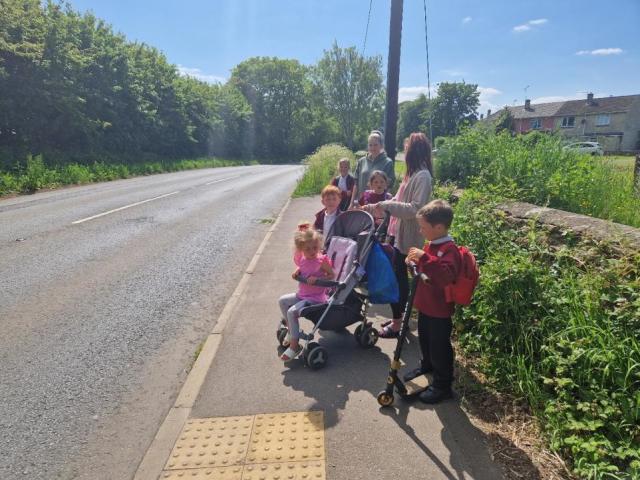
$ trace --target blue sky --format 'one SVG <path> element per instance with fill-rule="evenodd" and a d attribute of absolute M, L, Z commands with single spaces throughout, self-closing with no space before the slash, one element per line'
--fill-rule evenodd
<path fill-rule="evenodd" d="M 479 85 L 481 93 L 481 113 L 515 103 L 522 104 L 525 96 L 536 103 L 586 97 L 586 92 L 594 92 L 596 96 L 640 94 L 640 0 L 611 0 L 604 2 L 593 0 L 427 0 L 431 83 L 434 92 L 438 82 L 462 80 Z M 158 48 L 185 73 L 210 81 L 225 81 L 234 65 L 252 56 L 272 56 L 297 59 L 305 64 L 314 64 L 336 40 L 340 46 L 354 46 L 362 50 L 370 0 L 162 0 L 71 0 L 73 8 L 82 11 L 90 10 L 132 40 L 141 41 Z M 409 99 L 427 91 L 423 1 L 404 0 L 404 11 L 400 82 L 400 100 Z M 390 0 L 373 0 L 365 54 L 382 54 L 386 72 Z"/>

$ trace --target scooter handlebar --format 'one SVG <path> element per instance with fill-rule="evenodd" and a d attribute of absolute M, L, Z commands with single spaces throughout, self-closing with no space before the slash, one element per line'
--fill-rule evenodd
<path fill-rule="evenodd" d="M 411 275 L 414 277 L 418 277 L 425 282 L 429 280 L 428 276 L 424 273 L 419 272 L 418 269 L 417 264 L 411 261 L 407 263 L 407 264 L 410 270 Z"/>

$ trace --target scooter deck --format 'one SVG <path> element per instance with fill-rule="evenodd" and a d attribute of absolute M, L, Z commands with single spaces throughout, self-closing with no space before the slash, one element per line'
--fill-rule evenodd
<path fill-rule="evenodd" d="M 430 379 L 425 375 L 421 375 L 409 381 L 404 383 L 404 385 L 407 391 L 406 395 L 411 396 L 416 395 L 427 389 L 430 384 Z"/>

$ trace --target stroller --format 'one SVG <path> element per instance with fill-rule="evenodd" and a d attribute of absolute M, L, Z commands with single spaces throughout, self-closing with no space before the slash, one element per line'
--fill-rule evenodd
<path fill-rule="evenodd" d="M 331 260 L 336 277 L 335 281 L 318 279 L 314 285 L 331 287 L 330 297 L 327 303 L 311 305 L 300 310 L 300 317 L 306 318 L 314 324 L 313 330 L 306 334 L 301 331 L 300 338 L 303 343 L 302 357 L 306 365 L 315 370 L 324 367 L 328 359 L 327 349 L 313 340 L 318 330 L 341 331 L 352 324 L 359 323 L 353 334 L 357 343 L 364 348 L 372 348 L 378 340 L 378 331 L 367 321 L 368 295 L 362 284 L 368 257 L 375 242 L 379 242 L 386 232 L 389 216 L 376 228 L 373 217 L 367 212 L 359 210 L 350 210 L 342 213 L 337 217 L 327 236 L 325 243 L 327 254 Z M 288 332 L 286 321 L 283 319 L 277 331 L 277 339 L 282 349 Z M 297 280 L 303 282 L 307 280 L 300 275 Z"/>

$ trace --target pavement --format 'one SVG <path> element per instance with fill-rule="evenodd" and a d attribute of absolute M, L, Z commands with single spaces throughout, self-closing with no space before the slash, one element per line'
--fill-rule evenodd
<path fill-rule="evenodd" d="M 502 479 L 499 467 L 490 459 L 484 433 L 473 426 L 456 398 L 434 406 L 403 400 L 397 397 L 393 407 L 381 408 L 375 399 L 384 386 L 395 341 L 380 339 L 374 348 L 367 350 L 358 347 L 352 333 L 322 333 L 319 342 L 328 349 L 329 359 L 325 369 L 314 371 L 304 366 L 301 359 L 284 365 L 277 355 L 276 330 L 280 317 L 277 301 L 280 295 L 295 291 L 297 285 L 292 279 L 292 235 L 299 220 L 311 220 L 320 203 L 317 197 L 290 200 L 270 229 L 207 340 L 183 388 L 139 466 L 134 480 L 187 478 L 228 479 L 388 479 L 403 478 L 461 480 L 465 479 L 492 480 Z M 411 332 L 404 353 L 404 361 L 411 368 L 419 357 L 416 333 Z M 391 314 L 387 306 L 370 310 L 369 316 L 376 325 Z M 302 328 L 308 330 L 311 323 L 301 318 Z"/>

